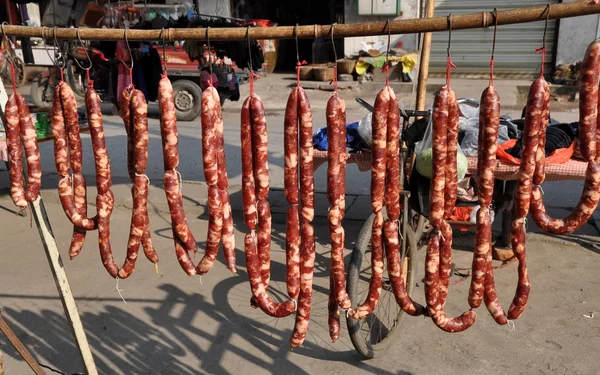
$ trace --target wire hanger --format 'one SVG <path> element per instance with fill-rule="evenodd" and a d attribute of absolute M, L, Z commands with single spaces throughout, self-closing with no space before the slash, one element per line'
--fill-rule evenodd
<path fill-rule="evenodd" d="M 451 56 L 450 51 L 451 45 L 452 23 L 452 14 L 448 14 L 448 29 L 449 33 L 448 34 L 447 55 L 446 77 L 446 85 L 450 90 L 450 86 L 451 68 L 456 68 L 456 66 L 451 60 Z"/>
<path fill-rule="evenodd" d="M 294 33 L 296 49 L 296 53 L 297 61 L 296 65 L 297 79 L 297 87 L 300 87 L 300 68 L 302 65 L 306 65 L 307 64 L 306 60 L 300 61 L 299 52 L 299 47 L 297 29 L 298 25 L 297 23 L 294 27 Z"/>
<path fill-rule="evenodd" d="M 14 65 L 14 61 L 12 55 L 13 52 L 11 42 L 8 38 L 5 31 L 5 24 L 9 24 L 6 22 L 2 22 L 1 26 L 2 36 L 2 40 L 6 42 L 7 44 L 7 48 L 9 52 L 5 57 L 9 63 L 10 70 L 12 83 L 13 87 L 13 91 L 16 92 L 17 89 L 16 84 L 16 78 Z"/>
<path fill-rule="evenodd" d="M 387 46 L 386 51 L 384 66 L 384 70 L 386 75 L 386 87 L 389 87 L 389 80 L 390 70 L 391 64 L 389 60 L 389 51 L 391 47 L 390 45 L 391 41 L 391 27 L 389 18 L 386 22 L 386 23 L 388 34 Z"/>
<path fill-rule="evenodd" d="M 498 22 L 498 13 L 497 8 L 494 8 L 494 18 L 495 26 L 494 24 L 493 42 L 491 58 L 490 63 L 490 72 L 489 87 L 493 86 L 494 74 L 494 63 L 495 65 L 494 57 L 495 53 L 496 41 Z"/>
<path fill-rule="evenodd" d="M 88 85 L 92 84 L 92 82 L 90 78 L 90 71 L 92 66 L 92 62 L 88 52 L 88 50 L 81 39 L 80 34 L 81 29 L 79 28 L 78 28 L 76 33 L 77 37 L 79 43 L 83 49 L 87 58 L 89 64 L 88 67 L 84 67 L 79 61 L 79 60 L 75 58 L 74 60 L 76 63 L 81 69 L 86 71 L 86 76 L 88 81 Z"/>
<path fill-rule="evenodd" d="M 550 9 L 551 5 L 552 4 L 548 3 L 546 9 L 546 15 L 545 26 L 543 36 L 543 46 L 540 48 L 536 49 L 536 53 L 541 53 L 542 55 L 542 60 L 541 64 L 540 77 L 544 77 L 545 58 L 546 56 L 546 41 L 547 31 L 550 13 Z"/>
<path fill-rule="evenodd" d="M 124 37 L 128 52 L 130 60 L 130 62 L 129 66 L 127 65 L 125 61 L 121 60 L 121 62 L 129 71 L 130 82 L 130 86 L 133 87 L 133 78 L 132 73 L 134 65 L 134 61 L 132 51 L 130 47 L 129 41 L 128 38 L 128 32 L 129 28 L 128 27 L 124 29 Z"/>
<path fill-rule="evenodd" d="M 334 85 L 334 94 L 338 94 L 338 90 L 337 69 L 337 59 L 338 61 L 334 38 L 334 25 L 336 24 L 332 24 L 331 27 L 331 39 L 334 55 L 334 76 L 332 82 Z"/>

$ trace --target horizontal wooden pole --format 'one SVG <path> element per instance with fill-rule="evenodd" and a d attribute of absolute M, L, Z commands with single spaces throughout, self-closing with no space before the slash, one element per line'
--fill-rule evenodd
<path fill-rule="evenodd" d="M 388 35 L 388 25 L 386 21 L 347 24 L 323 25 L 285 26 L 244 28 L 246 27 L 218 28 L 178 28 L 158 30 L 135 30 L 111 29 L 35 27 L 4 25 L 4 33 L 9 36 L 40 37 L 46 39 L 76 39 L 78 29 L 81 40 L 124 40 L 126 34 L 129 41 L 160 40 L 206 40 L 207 36 L 213 41 L 256 39 L 293 39 L 297 34 L 298 38 L 316 38 L 331 37 L 332 27 L 334 37 L 350 37 L 384 35 Z M 526 7 L 497 12 L 498 25 L 525 23 L 545 20 L 549 11 L 549 20 L 596 14 L 600 13 L 600 5 L 587 0 L 555 4 L 549 7 L 543 6 Z M 434 17 L 425 19 L 412 19 L 389 21 L 389 31 L 393 34 L 404 34 L 446 31 L 449 25 L 448 17 Z M 452 16 L 452 30 L 484 28 L 494 25 L 494 13 L 487 11 L 477 13 Z"/>

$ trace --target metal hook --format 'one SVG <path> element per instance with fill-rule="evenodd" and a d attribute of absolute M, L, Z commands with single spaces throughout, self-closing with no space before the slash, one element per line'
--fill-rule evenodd
<path fill-rule="evenodd" d="M 76 32 L 77 38 L 81 46 L 83 47 L 84 51 L 89 63 L 89 66 L 86 68 L 83 67 L 80 63 L 78 59 L 73 59 L 82 70 L 90 70 L 92 66 L 92 62 L 87 49 L 84 45 L 80 37 L 80 28 L 78 28 Z"/>
<path fill-rule="evenodd" d="M 497 29 L 498 25 L 498 12 L 497 8 L 494 8 L 493 15 L 494 13 L 494 21 L 495 25 L 494 26 L 493 43 L 492 54 L 491 58 L 494 59 L 496 42 Z"/>
<path fill-rule="evenodd" d="M 124 31 L 124 37 L 128 51 L 131 63 L 130 66 L 126 66 L 128 65 L 123 61 L 121 62 L 131 71 L 133 70 L 134 64 L 132 52 L 129 44 L 128 37 L 128 32 L 129 28 L 125 28 Z"/>
<path fill-rule="evenodd" d="M 58 50 L 58 56 L 55 60 L 55 65 L 61 69 L 63 69 L 66 65 L 66 60 L 63 52 L 57 39 L 56 33 L 57 31 L 57 27 L 55 26 L 53 30 L 53 37 L 56 49 Z"/>
<path fill-rule="evenodd" d="M 546 12 L 546 16 L 544 32 L 543 37 L 543 49 L 546 50 L 546 41 L 547 31 L 550 13 L 550 9 L 551 5 L 549 2 L 547 5 Z"/>
<path fill-rule="evenodd" d="M 337 64 L 337 54 L 335 46 L 334 37 L 334 25 L 336 24 L 332 24 L 331 27 L 331 38 L 334 55 L 334 59 L 335 59 L 334 63 Z"/>
<path fill-rule="evenodd" d="M 447 56 L 450 57 L 451 38 L 452 28 L 452 14 L 449 14 L 448 17 L 448 32 L 449 30 L 447 49 Z"/>

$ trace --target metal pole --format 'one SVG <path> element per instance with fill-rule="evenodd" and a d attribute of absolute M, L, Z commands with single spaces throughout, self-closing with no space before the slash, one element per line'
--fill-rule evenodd
<path fill-rule="evenodd" d="M 209 37 L 211 41 L 226 40 L 265 39 L 292 39 L 296 37 L 295 26 L 277 26 L 267 28 L 255 27 L 248 30 L 242 27 L 222 28 L 210 28 L 208 31 L 204 28 L 167 29 L 163 30 L 148 30 L 134 29 L 128 30 L 128 41 L 162 40 L 165 35 L 170 41 L 179 40 L 205 40 Z M 600 5 L 586 0 L 572 2 L 520 8 L 498 12 L 499 20 L 498 25 L 545 21 L 548 12 L 549 20 L 567 18 L 600 13 Z M 446 31 L 448 27 L 447 17 L 432 17 L 390 21 L 389 30 L 392 34 L 404 34 Z M 46 39 L 53 38 L 55 32 L 58 39 L 77 40 L 77 28 L 55 28 L 5 25 L 6 34 L 10 36 L 39 37 Z M 335 25 L 335 36 L 340 37 L 388 35 L 387 21 L 359 23 Z M 494 13 L 490 11 L 453 16 L 452 22 L 453 30 L 484 28 L 494 24 Z M 83 28 L 80 33 L 82 40 L 124 40 L 124 29 L 87 29 Z M 297 38 L 314 39 L 329 36 L 333 25 L 306 25 L 297 27 Z"/>
<path fill-rule="evenodd" d="M 7 338 L 13 346 L 25 361 L 30 367 L 36 375 L 47 375 L 35 359 L 23 344 L 18 338 L 2 317 L 0 309 L 0 330 Z M 0 362 L 0 374 L 4 373 L 2 366 L 4 366 Z M 1 354 L 0 359 L 1 361 Z"/>
<path fill-rule="evenodd" d="M 427 85 L 429 70 L 432 35 L 432 32 L 428 32 L 423 35 L 423 41 L 421 54 L 417 88 L 416 108 L 414 109 L 421 111 L 425 109 L 427 89 Z M 434 14 L 435 4 L 435 0 L 428 0 L 425 18 L 432 18 Z"/>
<path fill-rule="evenodd" d="M 30 203 L 31 210 L 38 229 L 59 294 L 69 325 L 72 329 L 81 358 L 86 370 L 87 375 L 97 375 L 98 373 L 87 339 L 69 283 L 64 267 L 41 196 L 38 199 Z"/>

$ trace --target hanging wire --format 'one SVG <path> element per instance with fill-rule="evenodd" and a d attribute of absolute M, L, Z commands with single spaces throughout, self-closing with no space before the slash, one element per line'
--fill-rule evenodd
<path fill-rule="evenodd" d="M 130 59 L 130 63 L 129 67 L 125 62 L 125 61 L 121 60 L 121 63 L 129 70 L 130 84 L 131 85 L 133 85 L 133 81 L 132 72 L 134 65 L 134 61 L 131 48 L 128 39 L 128 32 L 129 28 L 125 28 L 124 31 L 124 37 L 126 45 L 128 50 L 128 54 Z"/>
<path fill-rule="evenodd" d="M 335 24 L 331 24 L 331 39 L 334 55 L 334 76 L 332 81 L 334 85 L 334 93 L 337 93 L 338 89 L 337 72 L 337 59 L 338 61 L 334 38 L 334 28 Z"/>
<path fill-rule="evenodd" d="M 391 41 L 391 29 L 390 22 L 389 18 L 386 22 L 386 23 L 388 34 L 387 46 L 385 60 L 384 66 L 384 70 L 386 75 L 386 87 L 389 87 L 389 81 L 390 69 L 391 65 L 389 59 L 389 53 Z"/>
<path fill-rule="evenodd" d="M 549 2 L 546 8 L 546 16 L 544 32 L 543 37 L 543 44 L 541 48 L 536 49 L 536 52 L 542 54 L 542 60 L 540 72 L 540 77 L 544 77 L 544 71 L 546 52 L 546 41 L 547 31 L 550 13 L 550 9 L 551 5 Z"/>
<path fill-rule="evenodd" d="M 87 68 L 82 66 L 78 59 L 75 58 L 74 60 L 76 63 L 81 69 L 86 71 L 86 75 L 89 86 L 91 84 L 90 71 L 92 66 L 92 62 L 88 52 L 88 49 L 84 45 L 80 37 L 80 28 L 78 28 L 77 31 L 77 38 L 80 44 L 83 49 L 88 60 L 89 65 Z"/>
<path fill-rule="evenodd" d="M 250 91 L 250 95 L 254 95 L 254 74 L 252 64 L 252 56 L 251 49 L 250 34 L 249 29 L 250 31 L 250 25 L 248 25 L 247 28 L 247 42 L 249 58 L 248 66 L 249 68 L 249 79 Z"/>
<path fill-rule="evenodd" d="M 16 83 L 16 77 L 13 58 L 12 57 L 12 53 L 14 53 L 14 51 L 12 51 L 12 46 L 5 32 L 5 28 L 4 27 L 7 22 L 3 22 L 1 25 L 2 32 L 3 36 L 2 35 L 2 40 L 6 42 L 7 46 L 6 47 L 8 51 L 8 55 L 7 53 L 6 58 L 8 60 L 13 88 L 13 92 L 16 92 L 17 88 Z"/>
<path fill-rule="evenodd" d="M 446 85 L 449 89 L 450 87 L 450 74 L 451 68 L 456 68 L 456 67 L 453 62 L 452 64 L 450 52 L 451 45 L 452 23 L 452 14 L 449 14 L 448 19 L 448 34 L 447 55 L 446 77 Z"/>
<path fill-rule="evenodd" d="M 57 29 L 56 25 L 53 30 L 53 37 L 56 50 L 57 49 L 58 53 L 57 57 L 55 61 L 55 65 L 59 68 L 60 71 L 61 81 L 64 81 L 64 68 L 66 64 L 66 61 L 64 53 L 61 48 L 56 36 Z"/>
<path fill-rule="evenodd" d="M 490 75 L 489 86 L 493 86 L 494 74 L 494 63 L 495 65 L 494 57 L 495 53 L 496 41 L 498 22 L 498 13 L 497 8 L 494 8 L 494 18 L 495 26 L 494 24 L 493 42 L 491 58 L 490 63 Z"/>
<path fill-rule="evenodd" d="M 297 82 L 297 87 L 300 87 L 300 68 L 302 65 L 306 65 L 308 63 L 304 60 L 300 61 L 299 51 L 299 47 L 297 31 L 298 24 L 296 24 L 294 28 L 294 33 L 296 49 L 297 63 L 296 62 Z"/>
<path fill-rule="evenodd" d="M 210 26 L 207 26 L 206 31 L 206 36 L 208 48 L 208 58 L 209 70 L 211 77 L 209 85 L 212 86 L 212 76 L 213 72 L 212 67 L 212 57 L 211 53 L 210 36 L 209 34 Z"/>
<path fill-rule="evenodd" d="M 163 62 L 164 76 L 168 76 L 167 68 L 167 64 L 165 48 L 166 43 L 165 42 L 165 28 L 163 27 L 161 31 L 162 41 L 162 58 Z"/>

